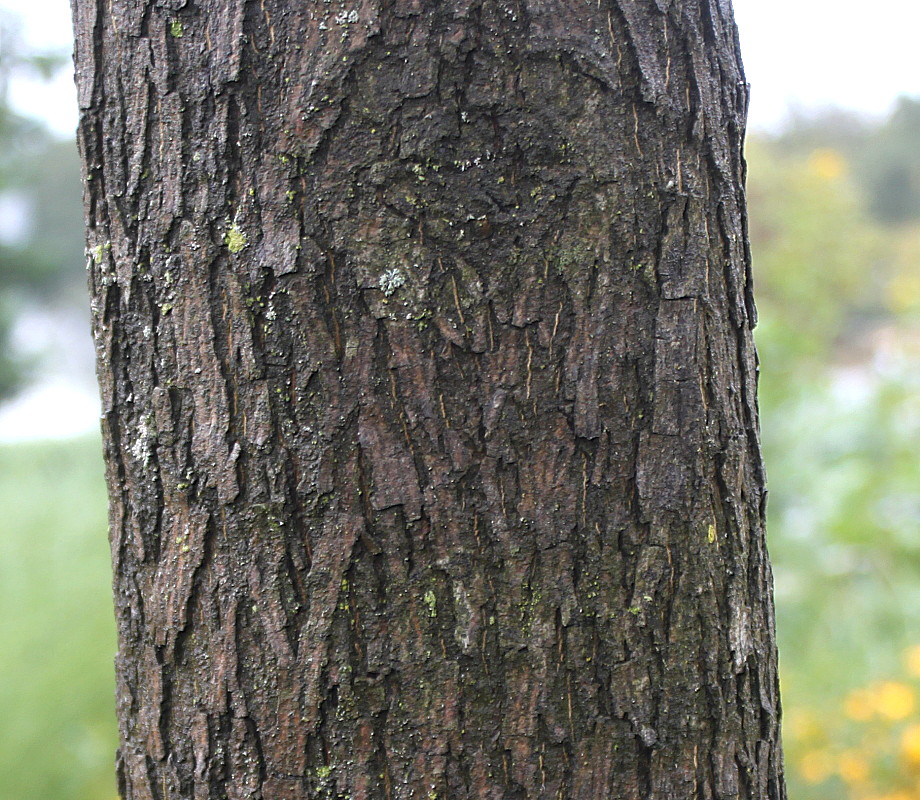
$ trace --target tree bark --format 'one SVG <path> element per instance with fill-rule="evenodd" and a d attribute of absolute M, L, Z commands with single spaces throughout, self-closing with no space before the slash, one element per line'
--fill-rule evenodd
<path fill-rule="evenodd" d="M 771 579 L 764 538 L 764 479 L 759 444 L 742 145 L 747 96 L 728 0 L 438 0 L 259 0 L 75 0 L 76 56 L 88 223 L 88 258 L 101 389 L 118 630 L 119 785 L 125 799 L 414 800 L 784 798 Z"/>

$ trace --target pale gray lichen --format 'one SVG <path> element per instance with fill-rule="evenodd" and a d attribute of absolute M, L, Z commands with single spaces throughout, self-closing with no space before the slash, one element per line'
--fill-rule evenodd
<path fill-rule="evenodd" d="M 380 277 L 378 284 L 379 288 L 386 296 L 390 296 L 405 284 L 406 278 L 403 272 L 398 269 L 394 268 L 383 273 Z"/>
<path fill-rule="evenodd" d="M 357 10 L 352 10 L 347 12 L 343 11 L 336 16 L 334 21 L 339 25 L 353 24 L 358 22 L 359 16 Z"/>
<path fill-rule="evenodd" d="M 145 469 L 149 464 L 152 453 L 153 431 L 150 417 L 143 417 L 138 425 L 137 434 L 134 443 L 130 446 L 130 450 L 135 459 L 141 463 Z"/>

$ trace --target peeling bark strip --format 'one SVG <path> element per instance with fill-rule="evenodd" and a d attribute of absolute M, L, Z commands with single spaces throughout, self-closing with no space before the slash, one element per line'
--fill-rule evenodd
<path fill-rule="evenodd" d="M 771 575 L 764 544 L 764 480 L 760 456 L 741 149 L 747 97 L 728 0 L 299 0 L 75 0 L 81 147 L 85 165 L 89 268 L 104 415 L 119 648 L 120 789 L 129 800 L 266 800 L 783 799 Z"/>

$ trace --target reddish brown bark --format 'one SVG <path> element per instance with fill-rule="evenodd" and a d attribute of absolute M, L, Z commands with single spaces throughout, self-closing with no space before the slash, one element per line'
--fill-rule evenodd
<path fill-rule="evenodd" d="M 747 93 L 727 1 L 572 0 L 302 1 L 75 0 L 81 147 L 86 169 L 89 263 L 102 394 L 120 647 L 117 661 L 121 793 L 131 800 L 230 798 L 386 800 L 784 798 L 770 572 L 764 544 L 764 480 L 760 457 L 741 150 Z"/>

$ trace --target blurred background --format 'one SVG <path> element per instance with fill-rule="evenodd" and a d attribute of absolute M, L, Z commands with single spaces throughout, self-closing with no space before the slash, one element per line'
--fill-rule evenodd
<path fill-rule="evenodd" d="M 734 0 L 753 101 L 748 145 L 750 214 L 760 325 L 762 431 L 770 480 L 769 530 L 776 582 L 790 798 L 794 800 L 920 800 L 920 276 L 920 82 L 915 41 L 920 19 L 917 0 L 876 0 L 871 6 L 838 0 Z M 70 74 L 69 9 L 65 0 L 0 1 L 0 800 L 113 800 L 114 709 L 112 667 L 114 641 L 98 417 L 85 289 L 79 168 L 73 139 L 76 111 Z"/>

